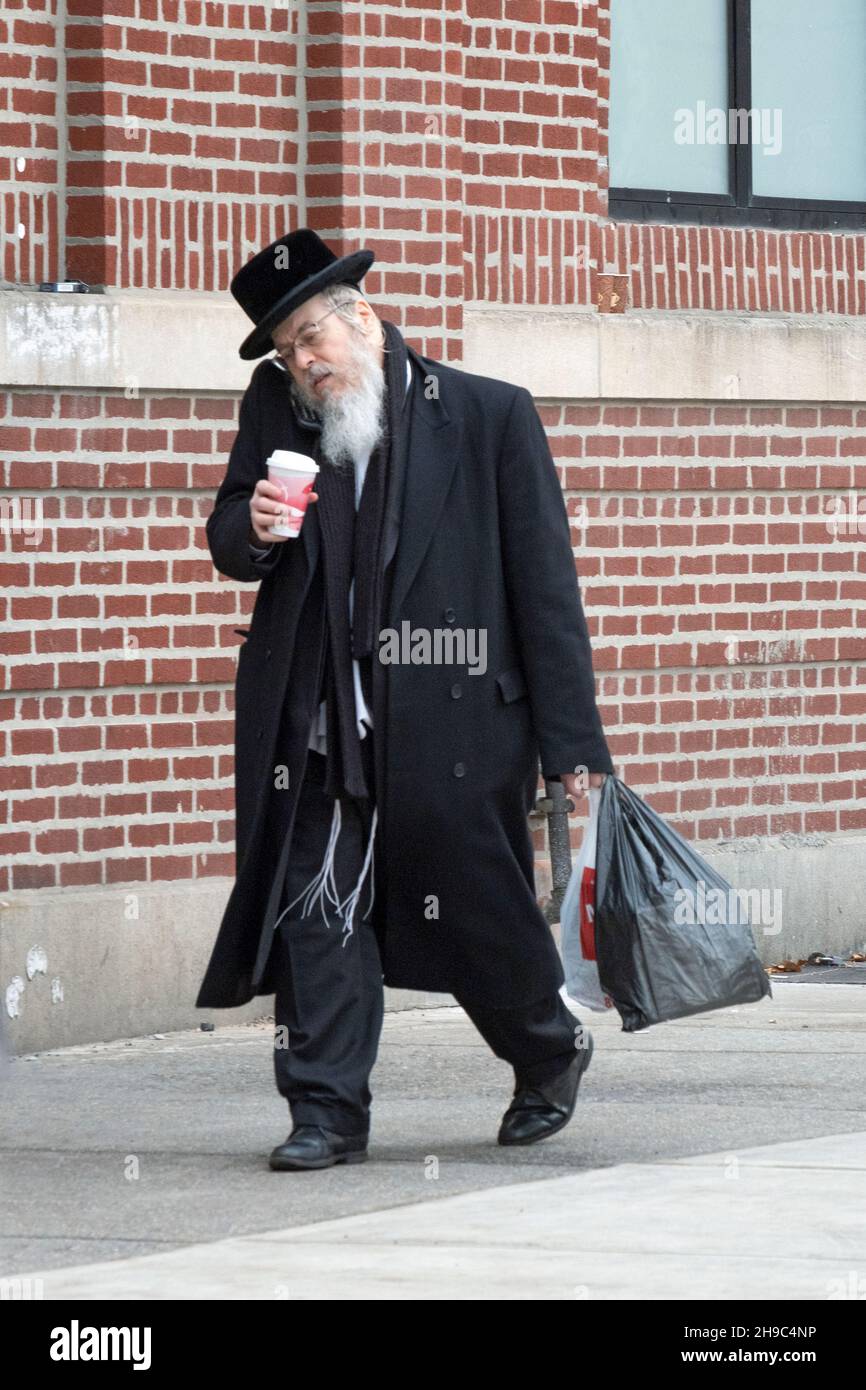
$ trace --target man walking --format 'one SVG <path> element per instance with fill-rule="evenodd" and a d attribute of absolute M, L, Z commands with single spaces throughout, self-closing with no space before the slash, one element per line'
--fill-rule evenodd
<path fill-rule="evenodd" d="M 570 1120 L 593 1043 L 558 993 L 565 977 L 554 939 L 536 901 L 529 816 L 539 769 L 574 795 L 614 770 L 596 706 L 590 646 L 577 583 L 565 505 L 543 429 L 528 391 L 419 356 L 390 321 L 378 319 L 358 287 L 374 258 L 366 249 L 339 259 L 310 228 L 268 245 L 236 274 L 230 289 L 255 326 L 239 349 L 244 361 L 262 357 L 241 402 L 239 430 L 206 532 L 216 568 L 238 581 L 260 583 L 249 633 L 239 656 L 236 693 L 237 876 L 197 1000 L 198 1007 L 235 1007 L 260 994 L 275 993 L 275 1078 L 292 1114 L 292 1133 L 269 1157 L 275 1169 L 318 1168 L 367 1158 L 373 1069 L 383 1020 L 383 985 L 452 993 L 493 1050 L 515 1070 L 515 1092 L 498 1131 L 499 1144 L 530 1144 L 555 1133 Z M 267 479 L 266 459 L 277 447 L 308 455 L 319 465 L 315 490 L 296 539 L 271 533 L 283 510 L 279 489 Z"/>

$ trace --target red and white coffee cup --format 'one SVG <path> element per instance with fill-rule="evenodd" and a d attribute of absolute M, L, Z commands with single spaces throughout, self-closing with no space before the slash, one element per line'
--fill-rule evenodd
<path fill-rule="evenodd" d="M 309 498 L 309 493 L 315 489 L 315 482 L 319 467 L 311 457 L 288 450 L 275 450 L 267 460 L 268 478 L 281 489 L 283 507 L 275 526 L 268 528 L 271 534 L 294 538 L 299 536 Z"/>

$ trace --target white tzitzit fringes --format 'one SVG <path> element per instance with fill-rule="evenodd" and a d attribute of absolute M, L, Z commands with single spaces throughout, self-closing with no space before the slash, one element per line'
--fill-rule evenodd
<path fill-rule="evenodd" d="M 330 835 L 322 866 L 312 880 L 281 912 L 274 925 L 275 929 L 291 907 L 303 897 L 305 901 L 301 916 L 308 916 L 316 899 L 322 896 L 322 914 L 326 926 L 330 926 L 324 904 L 324 896 L 333 904 L 339 916 L 348 906 L 349 914 L 344 924 L 344 945 L 353 931 L 353 919 L 368 871 L 373 861 L 375 834 L 378 816 L 377 807 L 373 809 L 370 833 L 364 863 L 355 887 L 343 902 L 339 900 L 334 873 L 334 858 L 341 827 L 341 801 L 335 799 Z M 371 893 L 370 902 L 363 916 L 365 920 L 373 906 L 375 890 L 374 880 L 371 874 Z"/>
<path fill-rule="evenodd" d="M 330 835 L 323 863 L 319 871 L 309 883 L 284 910 L 279 919 L 302 897 L 306 899 L 301 915 L 308 916 L 316 899 L 324 893 L 334 905 L 339 908 L 339 900 L 334 874 L 334 856 L 341 825 L 341 805 L 338 797 L 334 803 Z M 323 898 L 322 905 L 323 917 L 327 926 L 327 917 Z"/>
<path fill-rule="evenodd" d="M 376 830 L 377 818 L 377 809 L 374 805 L 370 832 L 369 849 L 371 870 L 374 863 L 374 839 Z M 363 919 L 367 918 L 374 902 L 375 888 L 374 878 L 371 872 L 370 879 L 371 893 L 370 902 L 366 911 L 363 915 Z"/>
<path fill-rule="evenodd" d="M 352 924 L 356 907 L 359 901 L 365 878 L 372 862 L 378 810 L 374 807 L 367 849 L 363 866 L 355 887 L 343 903 L 338 906 L 339 913 L 347 906 L 351 906 L 343 928 L 344 932 L 343 947 L 354 930 Z M 363 915 L 365 919 L 373 906 L 375 887 L 373 876 L 371 874 L 371 898 L 367 910 Z"/>

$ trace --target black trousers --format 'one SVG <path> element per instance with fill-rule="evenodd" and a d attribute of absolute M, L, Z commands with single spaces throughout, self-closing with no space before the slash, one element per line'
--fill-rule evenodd
<path fill-rule="evenodd" d="M 378 1050 L 384 1014 L 382 966 L 374 923 L 373 872 L 369 867 L 348 933 L 344 929 L 347 915 L 321 894 L 305 915 L 309 902 L 303 891 L 321 870 L 332 831 L 334 803 L 324 792 L 325 757 L 310 750 L 296 815 L 291 855 L 281 907 L 294 903 L 277 924 L 273 949 L 279 953 L 276 974 L 274 1059 L 276 1086 L 289 1105 L 293 1124 L 314 1123 L 343 1134 L 369 1135 L 372 1097 L 369 1082 Z M 541 1084 L 565 1069 L 574 1056 L 580 1024 L 558 993 L 518 1008 L 500 1008 L 453 993 L 493 1052 L 512 1066 L 517 1084 Z M 338 901 L 343 904 L 359 880 L 372 822 L 373 801 L 341 801 L 341 821 L 333 859 L 333 883 Z M 372 733 L 361 740 L 368 785 L 372 787 Z"/>

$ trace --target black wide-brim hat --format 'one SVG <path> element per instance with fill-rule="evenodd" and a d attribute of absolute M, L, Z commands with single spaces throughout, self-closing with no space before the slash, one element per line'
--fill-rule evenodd
<path fill-rule="evenodd" d="M 297 307 L 333 283 L 359 284 L 375 259 L 371 251 L 364 249 L 339 258 L 311 228 L 303 228 L 285 235 L 259 252 L 236 273 L 230 285 L 232 295 L 256 326 L 240 346 L 239 355 L 243 360 L 254 360 L 274 348 L 271 331 Z"/>

